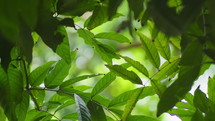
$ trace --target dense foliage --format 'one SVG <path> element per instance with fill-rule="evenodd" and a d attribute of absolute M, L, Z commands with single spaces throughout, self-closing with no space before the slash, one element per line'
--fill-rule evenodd
<path fill-rule="evenodd" d="M 198 87 L 194 94 L 189 93 L 194 83 L 209 67 L 215 63 L 215 15 L 215 0 L 121 0 L 0 0 L 0 60 L 0 121 L 62 121 L 66 120 L 93 121 L 111 121 L 115 120 L 130 121 L 157 121 L 162 120 L 161 114 L 166 113 L 177 115 L 182 121 L 214 121 L 215 109 L 215 77 L 208 77 L 208 93 L 206 94 Z M 90 60 L 94 69 L 97 64 L 102 64 L 102 69 L 97 69 L 86 75 L 80 75 L 82 70 L 78 69 L 73 64 L 79 54 L 78 43 L 82 43 L 81 37 L 84 41 L 84 47 L 90 47 L 96 55 Z M 132 113 L 133 109 L 138 108 L 137 102 L 153 95 L 160 98 L 157 107 L 156 115 L 145 115 L 144 112 Z M 115 86 L 110 84 L 118 80 L 124 80 L 120 82 L 135 86 L 133 89 L 127 89 L 116 96 L 109 96 L 107 89 L 114 89 Z M 43 46 L 48 46 L 55 53 L 58 59 L 45 60 L 34 68 L 32 62 L 37 63 L 36 54 L 43 59 L 46 52 Z M 115 32 L 106 26 L 106 30 L 100 29 L 95 32 L 94 30 L 107 23 L 112 24 L 115 28 Z M 122 50 L 132 54 L 138 53 L 140 59 L 122 52 Z M 94 83 L 81 83 L 83 80 L 92 79 Z M 119 8 L 129 9 L 123 13 L 119 13 Z M 71 40 L 77 34 L 79 39 Z M 115 25 L 115 19 L 121 22 Z M 131 52 L 131 48 L 138 49 Z M 69 31 L 73 31 L 72 35 Z"/>

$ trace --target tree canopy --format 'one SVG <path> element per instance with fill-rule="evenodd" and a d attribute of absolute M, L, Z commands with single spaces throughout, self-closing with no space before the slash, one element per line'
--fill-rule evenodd
<path fill-rule="evenodd" d="M 65 121 L 69 120 L 90 121 L 162 121 L 164 113 L 177 116 L 183 121 L 213 121 L 215 113 L 215 76 L 211 75 L 208 79 L 207 93 L 202 91 L 199 86 L 192 95 L 190 92 L 196 80 L 208 70 L 215 62 L 215 14 L 215 0 L 0 0 L 0 7 L 0 121 Z M 150 110 L 147 104 L 140 102 L 147 99 L 151 100 L 148 104 L 156 105 L 156 109 Z M 158 100 L 153 103 L 153 99 Z"/>

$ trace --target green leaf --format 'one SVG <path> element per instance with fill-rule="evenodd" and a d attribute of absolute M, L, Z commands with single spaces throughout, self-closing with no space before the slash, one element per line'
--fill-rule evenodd
<path fill-rule="evenodd" d="M 161 121 L 158 119 L 154 118 L 142 115 L 132 115 L 131 117 L 130 115 L 126 121 Z"/>
<path fill-rule="evenodd" d="M 145 87 L 141 88 L 140 88 L 134 92 L 128 101 L 125 107 L 124 111 L 122 115 L 122 121 L 127 121 L 127 119 L 135 106 L 138 100 L 140 95 L 142 92 L 144 88 Z"/>
<path fill-rule="evenodd" d="M 57 10 L 59 14 L 61 14 L 69 16 L 80 16 L 86 12 L 89 11 L 94 10 L 92 9 L 96 6 L 94 5 L 97 5 L 97 1 L 95 0 L 77 0 L 79 1 L 75 0 L 60 0 L 62 1 L 58 1 L 57 6 Z"/>
<path fill-rule="evenodd" d="M 134 16 L 136 20 L 140 15 L 143 10 L 143 4 L 144 0 L 134 0 L 136 1 L 131 0 L 127 0 L 128 2 L 129 8 L 134 12 Z"/>
<path fill-rule="evenodd" d="M 133 90 L 127 91 L 125 92 L 112 99 L 109 104 L 108 107 L 119 106 L 126 103 L 131 97 L 134 93 L 135 92 L 137 92 L 135 91 L 140 89 L 138 88 Z M 140 96 L 139 95 L 139 99 L 141 99 L 147 96 L 152 95 L 154 94 L 152 87 L 144 87 L 144 89 Z"/>
<path fill-rule="evenodd" d="M 76 110 L 78 113 L 78 120 L 81 121 L 91 121 L 91 116 L 88 108 L 87 107 L 85 103 L 78 95 L 74 94 L 74 98 L 76 102 Z"/>
<path fill-rule="evenodd" d="M 46 63 L 43 65 L 38 67 L 29 74 L 29 81 L 30 85 L 34 87 L 34 86 L 38 86 L 43 82 L 51 67 L 55 62 L 56 61 L 51 61 L 47 63 Z"/>
<path fill-rule="evenodd" d="M 113 17 L 114 16 L 116 15 L 117 10 L 119 6 L 122 2 L 124 0 L 109 0 L 108 9 L 108 20 L 111 20 Z"/>
<path fill-rule="evenodd" d="M 82 81 L 86 79 L 88 79 L 94 77 L 100 76 L 104 74 L 93 74 L 91 75 L 84 75 L 69 79 L 65 81 L 60 85 L 60 89 L 71 86 L 73 84 L 77 82 Z"/>
<path fill-rule="evenodd" d="M 39 120 L 43 118 L 46 117 L 46 115 L 48 115 L 46 112 L 38 111 L 34 109 L 33 110 L 29 110 L 26 116 L 26 117 L 25 121 L 41 121 Z"/>
<path fill-rule="evenodd" d="M 58 86 L 62 83 L 64 79 L 68 74 L 70 68 L 70 64 L 69 66 L 63 59 L 61 60 L 56 64 L 54 69 L 48 74 L 45 80 L 45 86 L 48 88 L 54 88 Z"/>
<path fill-rule="evenodd" d="M 215 78 L 214 80 L 215 76 L 214 78 L 210 78 L 209 76 L 208 83 L 208 96 L 210 100 L 214 103 L 215 103 Z"/>
<path fill-rule="evenodd" d="M 164 112 L 170 110 L 178 101 L 182 99 L 191 88 L 193 83 L 198 76 L 198 75 L 200 71 L 203 55 L 202 52 L 202 46 L 198 41 L 194 41 L 190 43 L 189 43 L 184 51 L 184 52 L 181 59 L 181 67 L 179 71 L 178 79 L 169 87 L 164 91 L 158 104 L 158 110 L 157 114 L 158 116 Z M 190 55 L 195 55 L 193 54 L 194 52 L 196 56 L 187 56 Z"/>
<path fill-rule="evenodd" d="M 204 118 L 202 112 L 197 109 L 195 113 L 193 115 L 191 121 L 204 121 Z"/>
<path fill-rule="evenodd" d="M 5 116 L 3 108 L 0 106 L 0 120 L 2 121 L 6 121 L 6 116 Z"/>
<path fill-rule="evenodd" d="M 66 64 L 70 64 L 72 60 L 72 54 L 76 54 L 76 50 L 72 53 L 71 54 L 70 48 L 69 39 L 66 31 L 64 27 L 62 26 L 58 28 L 59 33 L 61 33 L 64 37 L 63 42 L 57 46 L 56 53 L 63 59 L 68 63 Z"/>
<path fill-rule="evenodd" d="M 71 113 L 73 114 L 68 114 L 62 117 L 62 119 L 77 120 L 78 120 L 78 114 L 76 113 Z"/>
<path fill-rule="evenodd" d="M 159 70 L 159 72 L 157 72 L 155 76 L 152 77 L 153 80 L 160 81 L 168 77 L 179 69 L 179 64 L 178 66 L 179 62 L 179 59 L 175 59 L 177 60 L 174 60 L 171 62 L 166 61 L 161 67 Z"/>
<path fill-rule="evenodd" d="M 206 94 L 205 94 L 198 88 L 195 90 L 194 97 L 193 101 L 196 108 L 201 109 L 199 110 L 205 113 L 209 110 L 210 106 L 211 106 L 209 101 L 206 96 Z"/>
<path fill-rule="evenodd" d="M 130 58 L 125 56 L 121 56 L 121 57 L 136 69 L 140 72 L 147 77 L 149 76 L 148 72 L 144 65 L 141 64 L 141 63 Z"/>
<path fill-rule="evenodd" d="M 80 37 L 82 37 L 85 41 L 85 43 L 91 46 L 94 46 L 94 41 L 93 43 L 94 39 L 94 34 L 88 30 L 82 29 L 78 29 L 77 31 Z"/>
<path fill-rule="evenodd" d="M 45 90 L 31 90 L 31 91 L 33 95 L 34 97 L 35 95 L 36 100 L 39 105 L 43 105 L 45 97 Z"/>
<path fill-rule="evenodd" d="M 94 121 L 107 121 L 106 116 L 104 112 L 103 107 L 98 103 L 91 101 L 90 100 L 87 104 L 87 106 L 90 112 L 91 116 L 91 120 Z"/>
<path fill-rule="evenodd" d="M 67 107 L 75 103 L 73 100 L 69 100 L 65 102 L 55 110 L 55 113 L 60 110 L 65 108 L 66 107 Z"/>
<path fill-rule="evenodd" d="M 107 7 L 102 5 L 98 5 L 100 6 L 96 6 L 91 17 L 90 18 L 90 19 L 87 25 L 87 29 L 91 30 L 92 29 L 93 29 L 98 26 L 106 22 L 107 22 L 108 18 L 107 13 Z"/>
<path fill-rule="evenodd" d="M 104 90 L 107 86 L 108 86 L 116 79 L 116 75 L 112 72 L 107 73 L 103 78 L 102 78 L 97 82 L 92 91 L 91 96 L 92 97 L 93 97 Z"/>
<path fill-rule="evenodd" d="M 121 34 L 113 32 L 104 32 L 102 33 L 97 34 L 96 33 L 95 38 L 103 39 L 107 39 L 114 40 L 121 43 L 127 42 L 126 43 L 130 42 L 128 38 Z"/>
<path fill-rule="evenodd" d="M 167 60 L 171 59 L 170 58 L 170 53 L 169 40 L 168 42 L 169 36 L 168 38 L 166 34 L 165 36 L 165 34 L 160 32 L 160 34 L 159 32 L 156 38 L 155 37 L 155 42 L 154 42 L 156 47 L 159 52 L 161 56 Z"/>
<path fill-rule="evenodd" d="M 137 31 L 137 32 L 140 37 L 141 41 L 143 45 L 143 47 L 147 56 L 152 64 L 156 67 L 158 68 L 160 65 L 160 58 L 159 56 L 156 48 L 152 41 L 144 35 L 139 31 Z"/>
<path fill-rule="evenodd" d="M 108 67 L 112 72 L 116 73 L 116 74 L 124 79 L 128 80 L 135 84 L 142 84 L 142 82 L 140 78 L 139 78 L 137 74 L 132 71 L 130 71 L 126 69 L 119 65 L 106 65 L 106 67 Z"/>
<path fill-rule="evenodd" d="M 21 103 L 20 103 L 17 105 L 15 111 L 16 109 L 16 114 L 18 118 L 18 121 L 24 121 L 26 117 L 27 112 L 29 107 L 29 94 L 27 92 L 23 92 L 22 96 L 23 94 L 23 97 Z"/>

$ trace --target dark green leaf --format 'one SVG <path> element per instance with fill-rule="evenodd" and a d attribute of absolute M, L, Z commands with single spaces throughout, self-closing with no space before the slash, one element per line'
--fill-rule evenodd
<path fill-rule="evenodd" d="M 184 52 L 182 56 L 181 63 L 181 67 L 179 71 L 179 75 L 177 80 L 169 87 L 168 87 L 162 95 L 160 100 L 158 104 L 158 110 L 157 115 L 159 115 L 166 111 L 170 110 L 178 101 L 182 99 L 191 88 L 193 83 L 198 76 L 198 75 L 200 71 L 203 55 L 202 52 L 202 46 L 199 42 L 195 41 L 194 41 L 190 43 L 189 43 Z M 193 55 L 194 52 L 196 56 L 192 56 Z M 192 55 L 191 56 L 187 56 L 190 55 Z"/>
<path fill-rule="evenodd" d="M 141 41 L 143 45 L 143 47 L 147 56 L 152 64 L 156 67 L 158 68 L 160 65 L 160 58 L 159 56 L 156 48 L 152 41 L 144 35 L 139 31 L 137 31 L 137 32 L 140 37 Z"/>
<path fill-rule="evenodd" d="M 116 15 L 117 10 L 119 6 L 123 0 L 109 0 L 108 9 L 108 20 L 111 20 L 113 17 L 114 16 Z"/>
<path fill-rule="evenodd" d="M 74 20 L 70 18 L 64 18 L 64 19 L 60 21 L 60 25 L 71 27 L 74 27 L 75 28 Z"/>
<path fill-rule="evenodd" d="M 25 121 L 41 121 L 39 120 L 47 116 L 48 114 L 44 112 L 35 110 L 35 109 L 28 111 L 28 113 L 27 113 Z"/>
<path fill-rule="evenodd" d="M 100 6 L 96 6 L 91 17 L 90 18 L 90 19 L 87 25 L 87 29 L 91 30 L 92 29 L 93 29 L 98 26 L 104 23 L 108 20 L 107 9 L 107 7 L 102 5 L 98 5 Z"/>
<path fill-rule="evenodd" d="M 202 112 L 197 109 L 195 113 L 193 115 L 191 121 L 204 121 L 204 118 Z"/>
<path fill-rule="evenodd" d="M 60 0 L 59 2 L 58 0 L 57 7 L 58 13 L 60 14 L 72 16 L 80 16 L 86 12 L 89 11 L 94 10 L 92 9 L 96 6 L 94 5 L 97 5 L 97 1 L 95 0 L 77 0 L 79 1 L 75 0 Z"/>
<path fill-rule="evenodd" d="M 149 18 L 150 17 L 149 14 L 150 16 L 150 11 L 148 7 L 144 12 L 142 17 L 141 20 L 141 25 L 144 26 Z"/>
<path fill-rule="evenodd" d="M 91 101 L 90 100 L 87 104 L 87 106 L 90 112 L 91 116 L 91 120 L 94 121 L 107 121 L 106 116 L 104 112 L 103 107 L 98 103 Z"/>
<path fill-rule="evenodd" d="M 91 96 L 92 97 L 93 97 L 104 90 L 107 86 L 108 86 L 116 79 L 116 75 L 112 72 L 107 73 L 103 78 L 102 78 L 97 82 L 92 91 Z"/>
<path fill-rule="evenodd" d="M 48 88 L 54 88 L 58 86 L 62 83 L 64 79 L 68 74 L 70 68 L 70 64 L 69 66 L 63 59 L 61 60 L 56 64 L 54 69 L 48 74 L 44 82 L 45 82 L 45 86 Z"/>
<path fill-rule="evenodd" d="M 147 77 L 149 76 L 147 69 L 146 70 L 145 65 L 144 67 L 141 63 L 130 58 L 125 56 L 121 56 L 124 60 L 125 58 L 125 62 L 126 61 L 132 66 L 143 74 Z"/>
<path fill-rule="evenodd" d="M 140 18 L 140 15 L 143 10 L 143 4 L 144 0 L 134 0 L 136 1 L 132 0 L 127 0 L 128 2 L 129 8 L 134 12 L 134 16 L 136 20 L 139 16 Z"/>
<path fill-rule="evenodd" d="M 193 101 L 196 108 L 201 109 L 199 110 L 205 113 L 209 110 L 210 106 L 210 103 L 206 96 L 206 94 L 205 94 L 198 88 L 197 88 L 194 94 L 194 100 Z"/>
<path fill-rule="evenodd" d="M 139 78 L 137 74 L 132 71 L 130 71 L 126 69 L 119 65 L 106 65 L 112 72 L 116 73 L 116 74 L 124 79 L 128 80 L 135 84 L 142 84 L 142 82 L 140 78 Z"/>
<path fill-rule="evenodd" d="M 104 32 L 102 33 L 97 34 L 96 33 L 95 38 L 103 39 L 107 39 L 114 40 L 121 43 L 127 42 L 128 44 L 129 40 L 129 39 L 123 35 L 118 33 L 112 32 Z"/>
<path fill-rule="evenodd" d="M 51 62 L 46 63 L 43 65 L 38 67 L 30 73 L 29 78 L 29 82 L 31 86 L 39 86 L 44 80 L 51 67 L 55 62 L 53 61 L 49 61 Z"/>
<path fill-rule="evenodd" d="M 91 116 L 88 108 L 87 107 L 85 103 L 78 95 L 74 94 L 74 98 L 76 102 L 76 110 L 78 113 L 78 117 L 79 121 L 91 121 Z"/>
<path fill-rule="evenodd" d="M 133 93 L 127 103 L 125 107 L 124 111 L 122 115 L 122 120 L 125 121 L 126 121 L 129 116 L 130 115 L 138 100 L 140 95 L 142 92 L 144 88 L 145 87 L 141 88 L 140 88 Z"/>
<path fill-rule="evenodd" d="M 206 49 L 205 52 L 211 59 L 215 60 L 215 50 L 211 49 Z"/>
<path fill-rule="evenodd" d="M 94 77 L 104 75 L 102 74 L 94 74 L 90 75 L 84 75 L 69 79 L 65 81 L 60 85 L 60 89 L 70 86 L 75 83 L 80 81 Z"/>

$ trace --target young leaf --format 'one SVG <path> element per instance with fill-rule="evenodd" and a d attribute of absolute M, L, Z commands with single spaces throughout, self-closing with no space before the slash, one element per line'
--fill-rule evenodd
<path fill-rule="evenodd" d="M 87 104 L 87 106 L 90 112 L 91 116 L 91 120 L 94 121 L 107 121 L 106 116 L 104 112 L 103 107 L 99 104 L 92 101 L 89 101 Z"/>
<path fill-rule="evenodd" d="M 194 41 L 190 43 L 189 43 L 184 51 L 181 61 L 181 67 L 179 71 L 179 75 L 177 80 L 169 87 L 168 87 L 162 95 L 160 100 L 158 104 L 158 110 L 157 114 L 158 116 L 164 112 L 167 111 L 173 107 L 178 101 L 182 99 L 191 88 L 193 83 L 198 76 L 198 75 L 200 71 L 203 55 L 202 52 L 202 46 L 198 41 Z M 189 55 L 194 55 L 194 52 L 196 56 L 191 56 Z"/>
<path fill-rule="evenodd" d="M 78 113 L 78 117 L 79 121 L 91 121 L 91 116 L 88 108 L 87 107 L 85 103 L 78 95 L 74 94 L 74 98 L 76 102 L 76 110 Z"/>
<path fill-rule="evenodd" d="M 127 42 L 128 44 L 129 40 L 129 39 L 123 35 L 118 33 L 112 32 L 104 32 L 102 33 L 97 34 L 96 33 L 95 38 L 103 39 L 107 39 L 114 40 L 121 43 Z"/>
<path fill-rule="evenodd" d="M 102 74 L 94 74 L 90 75 L 84 75 L 69 79 L 65 81 L 60 85 L 60 89 L 70 86 L 75 83 L 80 81 L 94 77 L 104 75 Z"/>
<path fill-rule="evenodd" d="M 127 121 L 128 116 L 129 116 L 136 104 L 138 100 L 140 95 L 142 92 L 144 88 L 145 87 L 141 88 L 140 88 L 134 92 L 128 101 L 125 107 L 124 111 L 122 115 L 122 121 Z"/>
<path fill-rule="evenodd" d="M 125 79 L 130 81 L 135 84 L 142 84 L 142 82 L 140 78 L 139 78 L 137 74 L 132 71 L 130 71 L 126 69 L 119 65 L 106 65 L 111 71 L 115 73 L 119 76 Z"/>
<path fill-rule="evenodd" d="M 91 96 L 92 97 L 93 97 L 102 91 L 108 86 L 116 79 L 116 75 L 112 72 L 107 73 L 103 78 L 102 78 L 97 82 L 92 91 Z"/>
<path fill-rule="evenodd" d="M 165 34 L 160 32 L 160 34 L 159 32 L 156 38 L 155 37 L 155 42 L 154 42 L 156 47 L 159 52 L 161 56 L 167 60 L 171 59 L 170 58 L 170 50 L 169 43 L 168 39 L 170 39 Z"/>
<path fill-rule="evenodd" d="M 159 56 L 156 48 L 152 41 L 144 35 L 139 31 L 137 31 L 137 32 L 140 37 L 141 41 L 143 45 L 144 51 L 145 49 L 146 54 L 150 61 L 154 66 L 158 68 L 160 65 L 160 58 Z"/>
<path fill-rule="evenodd" d="M 208 83 L 208 96 L 210 100 L 214 103 L 215 103 L 215 76 L 214 78 L 210 78 L 209 76 Z"/>
<path fill-rule="evenodd" d="M 59 61 L 55 66 L 55 68 L 51 71 L 52 72 L 48 74 L 45 80 L 45 86 L 48 88 L 54 88 L 58 86 L 62 83 L 64 79 L 67 75 L 69 71 L 70 67 L 70 65 L 68 65 L 63 59 Z"/>
<path fill-rule="evenodd" d="M 146 70 L 145 65 L 144 67 L 141 63 L 130 58 L 125 56 L 121 56 L 121 57 L 136 69 L 146 76 L 147 78 L 149 75 L 147 69 Z"/>
<path fill-rule="evenodd" d="M 40 66 L 31 72 L 29 76 L 29 81 L 30 85 L 34 87 L 35 86 L 37 86 L 41 84 L 44 80 L 47 74 L 51 67 L 55 62 L 56 61 L 50 61 L 50 62 L 43 64 L 45 65 Z"/>

